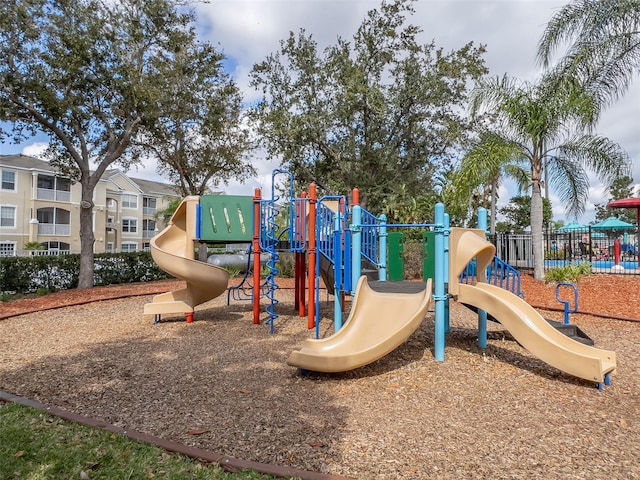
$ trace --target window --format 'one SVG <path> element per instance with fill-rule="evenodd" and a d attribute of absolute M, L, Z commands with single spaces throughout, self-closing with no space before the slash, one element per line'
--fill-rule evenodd
<path fill-rule="evenodd" d="M 114 250 L 114 243 L 112 242 L 107 242 L 106 248 L 106 252 L 113 252 Z"/>
<path fill-rule="evenodd" d="M 16 228 L 16 217 L 17 207 L 13 206 L 8 206 L 0 206 L 0 227 L 9 227 Z"/>
<path fill-rule="evenodd" d="M 62 251 L 69 252 L 70 248 L 70 244 L 63 242 L 53 241 L 49 241 L 51 242 L 43 242 L 42 245 L 49 251 L 55 251 L 57 252 Z"/>
<path fill-rule="evenodd" d="M 47 175 L 38 175 L 37 180 L 37 198 L 43 200 L 61 201 L 70 202 L 71 181 L 68 178 L 58 177 Z"/>
<path fill-rule="evenodd" d="M 106 205 L 109 210 L 116 210 L 117 208 L 117 204 L 116 200 L 112 198 L 108 198 L 107 201 Z"/>
<path fill-rule="evenodd" d="M 145 219 L 144 218 L 142 222 L 143 236 L 145 238 L 150 238 L 156 235 L 156 224 L 155 220 Z"/>
<path fill-rule="evenodd" d="M 14 171 L 6 170 L 2 170 L 1 179 L 1 190 L 7 190 L 16 191 L 16 174 Z"/>
<path fill-rule="evenodd" d="M 15 256 L 16 252 L 16 243 L 14 242 L 0 242 L 0 257 L 13 256 Z"/>
<path fill-rule="evenodd" d="M 70 235 L 70 224 L 71 216 L 70 211 L 64 209 L 51 207 L 37 209 L 36 216 L 39 223 L 38 228 L 38 235 Z"/>
<path fill-rule="evenodd" d="M 148 252 L 152 251 L 151 250 L 150 247 L 150 243 L 146 242 L 144 243 L 143 244 L 143 251 Z"/>
<path fill-rule="evenodd" d="M 122 221 L 122 232 L 125 233 L 137 233 L 137 219 L 129 218 L 123 218 Z"/>
<path fill-rule="evenodd" d="M 137 195 L 123 194 L 121 198 L 122 206 L 122 208 L 137 209 Z"/>
<path fill-rule="evenodd" d="M 38 175 L 37 184 L 38 188 L 55 190 L 69 192 L 71 189 L 71 182 L 69 178 L 58 177 L 46 175 Z"/>
<path fill-rule="evenodd" d="M 152 197 L 144 197 L 143 200 L 143 214 L 148 215 L 155 215 L 157 209 L 156 205 L 157 199 Z"/>
<path fill-rule="evenodd" d="M 121 246 L 121 252 L 126 253 L 132 253 L 137 251 L 137 243 L 133 242 L 123 242 Z"/>
<path fill-rule="evenodd" d="M 70 211 L 59 208 L 47 207 L 45 208 L 41 208 L 37 210 L 37 218 L 40 223 L 51 224 L 70 225 Z"/>

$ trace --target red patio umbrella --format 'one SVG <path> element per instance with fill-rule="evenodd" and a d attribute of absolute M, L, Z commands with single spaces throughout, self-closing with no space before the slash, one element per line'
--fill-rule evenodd
<path fill-rule="evenodd" d="M 627 198 L 613 201 L 608 204 L 608 208 L 633 208 L 637 209 L 637 218 L 638 226 L 636 237 L 640 236 L 640 197 L 630 197 L 632 198 Z M 638 266 L 640 269 L 640 254 L 638 257 Z"/>

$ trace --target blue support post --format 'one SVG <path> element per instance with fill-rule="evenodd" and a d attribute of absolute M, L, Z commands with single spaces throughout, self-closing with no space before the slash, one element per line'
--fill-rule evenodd
<path fill-rule="evenodd" d="M 479 348 L 483 349 L 487 348 L 488 341 L 487 328 L 487 312 L 483 310 L 478 310 L 478 344 Z M 487 227 L 487 210 L 481 207 L 478 211 L 478 228 L 484 230 L 486 233 Z M 479 272 L 476 271 L 477 276 Z"/>
<path fill-rule="evenodd" d="M 352 223 L 350 227 L 352 234 L 352 247 L 351 251 L 352 261 L 352 272 L 351 295 L 354 296 L 362 270 L 362 209 L 360 205 L 354 205 L 352 211 Z"/>
<path fill-rule="evenodd" d="M 448 292 L 449 278 L 450 254 L 449 236 L 450 228 L 450 217 L 448 213 L 444 213 L 444 278 L 445 294 L 446 298 L 445 303 L 445 333 L 449 333 L 450 329 L 450 297 Z"/>
<path fill-rule="evenodd" d="M 379 269 L 379 280 L 383 282 L 387 280 L 387 218 L 384 214 L 379 217 L 380 226 L 379 233 L 379 258 L 380 262 Z"/>
<path fill-rule="evenodd" d="M 202 236 L 201 232 L 202 226 L 202 207 L 200 203 L 199 202 L 196 206 L 196 238 L 201 240 Z"/>
<path fill-rule="evenodd" d="M 435 207 L 435 261 L 434 284 L 435 317 L 434 354 L 436 360 L 443 363 L 445 359 L 445 305 L 446 299 L 444 287 L 444 255 L 444 205 L 438 202 Z"/>
<path fill-rule="evenodd" d="M 351 255 L 348 254 L 352 249 L 352 236 L 350 230 L 346 230 L 344 233 L 344 247 L 342 256 L 344 265 L 343 280 L 343 286 L 342 288 L 344 293 L 351 292 L 354 288 L 352 285 L 352 268 L 353 268 Z"/>
<path fill-rule="evenodd" d="M 341 225 L 341 217 L 340 212 L 334 213 L 334 331 L 337 332 L 342 328 L 342 276 L 342 262 Z"/>

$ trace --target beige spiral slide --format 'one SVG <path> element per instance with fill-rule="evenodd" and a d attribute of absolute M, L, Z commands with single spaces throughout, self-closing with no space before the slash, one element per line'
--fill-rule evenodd
<path fill-rule="evenodd" d="M 551 325 L 531 306 L 524 300 L 508 291 L 496 286 L 485 283 L 485 272 L 495 253 L 495 247 L 485 240 L 485 232 L 481 230 L 457 229 L 453 228 L 451 235 L 451 278 L 459 278 L 462 271 L 472 258 L 476 258 L 477 263 L 478 281 L 475 285 L 462 284 L 454 281 L 449 284 L 449 291 L 461 303 L 474 306 L 490 314 L 530 353 L 546 363 L 564 372 L 583 379 L 604 383 L 606 375 L 616 372 L 616 352 L 595 348 L 576 341 L 558 331 Z"/>
<path fill-rule="evenodd" d="M 349 316 L 342 329 L 331 336 L 323 339 L 307 339 L 300 350 L 292 352 L 287 361 L 288 365 L 315 372 L 341 372 L 351 370 L 371 363 L 383 357 L 404 343 L 420 326 L 426 315 L 431 295 L 432 283 L 429 279 L 424 290 L 418 293 L 386 293 L 374 291 L 368 284 L 366 276 L 362 276 L 359 280 L 354 301 Z"/>
<path fill-rule="evenodd" d="M 195 248 L 198 196 L 190 196 L 184 198 L 173 215 L 168 226 L 151 240 L 150 245 L 153 259 L 161 269 L 179 279 L 186 281 L 185 288 L 161 294 L 154 296 L 153 301 L 144 306 L 144 314 L 156 314 L 183 313 L 188 316 L 193 314 L 194 307 L 217 297 L 226 291 L 228 285 L 229 275 L 227 270 L 207 263 L 195 260 Z"/>

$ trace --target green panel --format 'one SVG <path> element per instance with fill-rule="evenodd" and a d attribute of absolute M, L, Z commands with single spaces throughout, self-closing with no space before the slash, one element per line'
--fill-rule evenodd
<path fill-rule="evenodd" d="M 430 278 L 433 279 L 435 276 L 435 232 L 425 232 L 423 235 L 423 280 L 426 281 Z"/>
<path fill-rule="evenodd" d="M 388 281 L 395 282 L 404 280 L 404 235 L 399 232 L 390 232 L 387 237 L 388 243 Z"/>
<path fill-rule="evenodd" d="M 205 195 L 200 198 L 201 213 L 200 218 L 200 240 L 205 242 L 220 243 L 243 242 L 251 242 L 253 237 L 253 198 L 249 196 L 217 195 Z"/>

